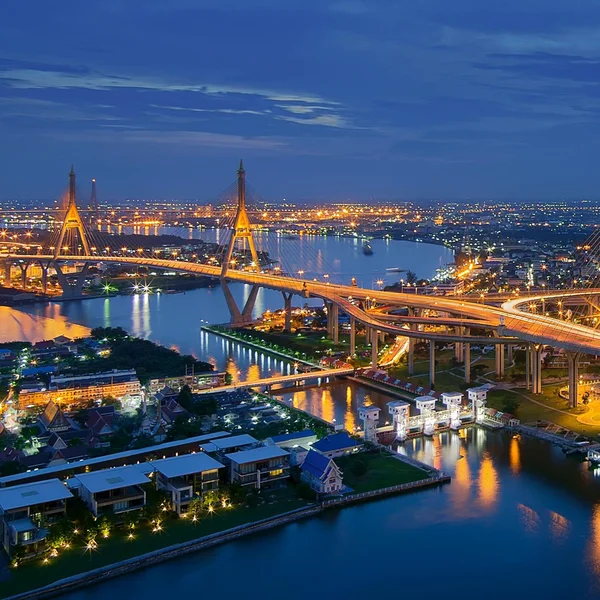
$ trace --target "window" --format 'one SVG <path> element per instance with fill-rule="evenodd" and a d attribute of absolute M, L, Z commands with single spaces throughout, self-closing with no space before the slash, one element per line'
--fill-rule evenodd
<path fill-rule="evenodd" d="M 115 512 L 121 511 L 126 509 L 130 506 L 129 505 L 128 501 L 122 501 L 114 504 L 113 507 L 114 512 Z"/>
<path fill-rule="evenodd" d="M 280 475 L 283 473 L 283 469 L 281 468 L 273 470 L 272 469 L 269 473 L 269 474 L 271 477 L 275 477 Z"/>
<path fill-rule="evenodd" d="M 29 530 L 31 531 L 28 531 L 22 532 L 21 536 L 21 540 L 22 542 L 26 542 L 32 540 L 33 538 L 33 531 Z"/>

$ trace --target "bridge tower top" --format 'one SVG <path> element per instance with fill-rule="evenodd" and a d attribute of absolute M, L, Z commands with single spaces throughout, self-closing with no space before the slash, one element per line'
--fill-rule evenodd
<path fill-rule="evenodd" d="M 240 163 L 237 173 L 237 206 L 233 229 L 221 268 L 221 277 L 225 277 L 232 261 L 233 252 L 237 240 L 242 240 L 243 244 L 247 240 L 252 259 L 253 269 L 260 273 L 260 265 L 256 248 L 252 234 L 253 227 L 246 210 L 245 197 L 246 188 L 245 185 L 245 172 L 242 159 Z"/>
<path fill-rule="evenodd" d="M 58 258 L 68 233 L 77 232 L 79 236 L 85 255 L 89 256 L 91 254 L 89 245 L 83 222 L 79 213 L 76 203 L 76 177 L 73 165 L 69 174 L 69 191 L 68 204 L 64 220 L 62 225 L 57 243 L 54 250 L 54 258 Z"/>

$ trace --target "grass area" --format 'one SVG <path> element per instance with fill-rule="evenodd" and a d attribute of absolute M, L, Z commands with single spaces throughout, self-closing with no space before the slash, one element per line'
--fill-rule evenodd
<path fill-rule="evenodd" d="M 286 493 L 264 492 L 265 503 L 252 508 L 241 506 L 228 509 L 218 509 L 212 514 L 207 513 L 195 523 L 187 519 L 173 519 L 165 521 L 162 531 L 153 534 L 151 524 L 140 524 L 134 531 L 134 539 L 128 539 L 128 531 L 121 530 L 111 533 L 109 539 L 98 538 L 98 548 L 91 552 L 85 550 L 85 543 L 83 539 L 76 540 L 70 549 L 61 551 L 60 555 L 45 563 L 40 559 L 24 563 L 17 568 L 10 570 L 10 578 L 2 582 L 2 597 L 37 588 L 67 577 L 82 573 L 169 546 L 242 525 L 281 514 L 307 505 L 307 501 L 297 499 L 294 492 L 286 490 Z"/>
<path fill-rule="evenodd" d="M 362 453 L 336 458 L 335 461 L 343 472 L 344 483 L 359 493 L 425 479 L 428 475 L 423 471 L 397 459 L 385 451 L 385 453 Z M 367 470 L 358 476 L 355 472 L 357 462 L 364 462 Z"/>
<path fill-rule="evenodd" d="M 581 423 L 576 419 L 590 409 L 581 405 L 575 409 L 569 409 L 567 401 L 555 393 L 563 384 L 544 386 L 542 395 L 532 395 L 524 390 L 493 390 L 488 393 L 486 406 L 502 410 L 506 398 L 514 398 L 520 403 L 516 416 L 524 423 L 540 420 L 546 420 L 566 428 L 576 433 L 592 438 L 597 438 L 600 434 L 600 427 Z M 567 412 L 567 414 L 558 410 Z"/>

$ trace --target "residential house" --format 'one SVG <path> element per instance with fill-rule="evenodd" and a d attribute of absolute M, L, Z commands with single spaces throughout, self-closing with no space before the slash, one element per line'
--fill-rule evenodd
<path fill-rule="evenodd" d="M 8 555 L 12 556 L 16 548 L 25 548 L 28 554 L 38 553 L 42 548 L 48 531 L 45 526 L 66 513 L 66 500 L 72 497 L 71 493 L 59 479 L 50 479 L 45 481 L 9 487 L 0 489 L 0 523 L 2 539 L 2 543 Z"/>
<path fill-rule="evenodd" d="M 339 494 L 344 488 L 342 472 L 333 459 L 326 456 L 314 450 L 310 450 L 301 466 L 301 480 L 306 483 L 315 491 L 318 496 L 334 494 Z"/>
<path fill-rule="evenodd" d="M 205 492 L 218 489 L 219 483 L 219 469 L 225 468 L 223 464 L 201 452 L 157 460 L 150 463 L 154 470 L 156 487 L 170 493 L 172 509 L 178 514 L 185 513 L 193 497 L 201 497 Z"/>
<path fill-rule="evenodd" d="M 222 454 L 236 452 L 244 449 L 248 449 L 259 444 L 258 440 L 247 434 L 237 435 L 210 440 L 216 449 L 217 454 L 224 455 Z"/>
<path fill-rule="evenodd" d="M 278 435 L 267 439 L 265 442 L 268 445 L 275 445 L 280 447 L 287 448 L 298 446 L 302 446 L 307 447 L 317 441 L 317 437 L 313 430 L 308 429 L 301 431 Z"/>
<path fill-rule="evenodd" d="M 229 480 L 233 483 L 238 483 L 243 486 L 249 486 L 259 489 L 274 482 L 285 480 L 289 475 L 289 469 L 288 452 L 276 446 L 263 446 L 227 454 L 224 458 L 229 468 Z"/>
<path fill-rule="evenodd" d="M 350 436 L 347 432 L 343 431 L 335 434 L 331 434 L 312 444 L 313 449 L 330 458 L 333 458 L 346 455 L 351 454 L 360 450 L 363 444 Z"/>
<path fill-rule="evenodd" d="M 94 516 L 109 514 L 119 514 L 143 508 L 146 503 L 146 492 L 141 486 L 151 482 L 138 466 L 130 465 L 77 475 L 71 480 L 70 486 L 79 490 L 79 495 L 87 504 Z"/>

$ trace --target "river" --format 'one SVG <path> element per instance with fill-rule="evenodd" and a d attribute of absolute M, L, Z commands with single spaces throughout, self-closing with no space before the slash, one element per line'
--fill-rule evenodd
<path fill-rule="evenodd" d="M 284 597 L 290 600 L 329 597 L 353 599 L 387 597 L 521 599 L 598 598 L 600 588 L 600 482 L 585 467 L 548 444 L 534 439 L 513 439 L 510 435 L 472 428 L 461 436 L 449 432 L 431 439 L 413 441 L 406 445 L 406 453 L 453 474 L 453 482 L 446 486 L 359 505 L 269 531 L 173 561 L 65 596 L 63 600 L 99 600 L 115 594 L 122 598 L 155 598 L 187 596 L 194 590 L 226 598 L 259 597 L 269 600 Z"/>
<path fill-rule="evenodd" d="M 399 450 L 453 474 L 451 485 L 351 507 L 217 547 L 65 596 L 65 600 L 99 600 L 109 596 L 155 598 L 210 594 L 230 598 L 256 595 L 269 600 L 284 596 L 289 600 L 328 596 L 352 599 L 387 595 L 432 597 L 517 598 L 600 598 L 600 478 L 581 464 L 545 442 L 472 428 L 464 434 L 446 433 L 433 438 L 411 441 Z M 62 334 L 77 335 L 95 326 L 122 326 L 133 333 L 194 354 L 243 379 L 289 369 L 286 362 L 199 331 L 202 324 L 227 321 L 228 313 L 219 288 L 174 295 L 137 295 L 5 309 L 0 314 L 0 341 L 15 339 L 43 339 Z M 374 240 L 374 255 L 366 258 L 352 240 L 318 238 L 329 264 L 339 259 L 338 277 L 362 276 L 363 282 L 383 276 L 382 269 L 392 265 L 410 269 L 423 276 L 431 275 L 441 262 L 449 262 L 448 251 L 440 247 Z M 282 394 L 293 405 L 354 429 L 358 404 L 367 401 L 384 408 L 387 396 L 345 381 L 331 385 Z M 260 293 L 257 312 L 282 306 L 280 295 L 266 290 Z M 239 284 L 232 287 L 239 299 L 247 293 L 247 287 Z"/>

